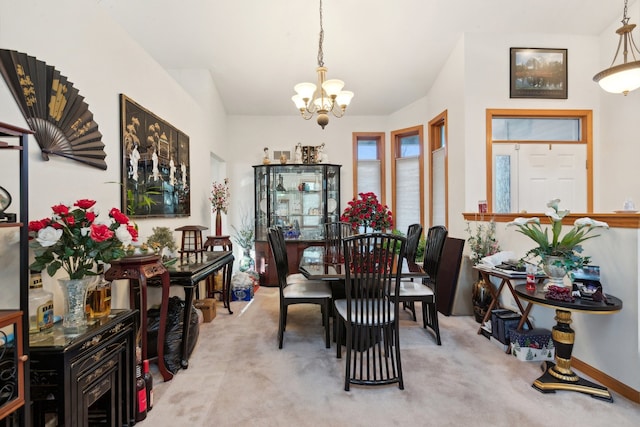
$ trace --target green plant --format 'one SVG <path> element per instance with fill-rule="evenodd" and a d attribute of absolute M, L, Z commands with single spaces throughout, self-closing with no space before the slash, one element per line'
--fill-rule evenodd
<path fill-rule="evenodd" d="M 570 212 L 566 210 L 559 211 L 559 199 L 555 199 L 546 204 L 551 209 L 545 213 L 550 219 L 552 232 L 550 237 L 548 228 L 542 229 L 539 218 L 525 218 L 519 217 L 506 225 L 519 227 L 517 231 L 532 239 L 538 246 L 528 251 L 524 257 L 539 257 L 541 263 L 551 256 L 559 257 L 563 261 L 556 261 L 553 265 L 565 267 L 569 272 L 590 263 L 590 257 L 581 255 L 583 249 L 581 243 L 586 240 L 600 236 L 598 235 L 588 235 L 597 227 L 608 228 L 608 223 L 585 217 L 575 220 L 574 225 L 564 236 L 560 236 L 562 228 L 562 219 Z"/>
<path fill-rule="evenodd" d="M 242 219 L 240 228 L 238 229 L 233 225 L 231 226 L 234 231 L 232 238 L 239 246 L 245 250 L 250 250 L 253 246 L 255 237 L 254 228 L 251 220 L 245 215 Z"/>
<path fill-rule="evenodd" d="M 482 258 L 492 255 L 500 251 L 500 247 L 495 235 L 496 224 L 493 220 L 486 224 L 482 223 L 476 223 L 475 232 L 471 228 L 471 224 L 467 222 L 466 230 L 469 234 L 468 242 L 472 253 L 471 259 L 473 264 L 476 265 L 480 262 Z"/>
<path fill-rule="evenodd" d="M 176 250 L 177 246 L 173 233 L 170 228 L 166 227 L 154 227 L 152 230 L 153 232 L 148 238 L 146 242 L 147 244 L 155 253 L 160 253 L 164 247 L 172 251 Z"/>

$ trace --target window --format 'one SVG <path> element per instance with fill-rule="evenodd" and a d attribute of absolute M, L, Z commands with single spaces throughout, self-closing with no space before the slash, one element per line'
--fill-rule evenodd
<path fill-rule="evenodd" d="M 447 111 L 444 111 L 429 122 L 429 145 L 430 149 L 429 154 L 430 176 L 429 182 L 430 186 L 429 209 L 431 221 L 429 225 L 443 225 L 448 226 L 447 219 L 448 204 L 447 199 L 448 189 L 447 172 L 448 168 L 447 145 Z"/>
<path fill-rule="evenodd" d="M 422 125 L 410 128 L 391 132 L 392 144 L 392 170 L 393 198 L 392 209 L 394 216 L 394 228 L 406 234 L 409 225 L 413 223 L 423 224 L 424 210 L 424 190 L 423 131 Z"/>
<path fill-rule="evenodd" d="M 503 213 L 526 211 L 531 212 L 543 212 L 549 199 L 560 198 L 565 208 L 575 212 L 591 212 L 593 207 L 592 146 L 592 112 L 588 110 L 487 110 L 487 196 L 490 212 Z"/>
<path fill-rule="evenodd" d="M 363 192 L 372 192 L 376 194 L 381 203 L 385 204 L 385 198 L 384 137 L 384 133 L 353 133 L 353 156 L 354 160 L 353 175 L 353 181 L 354 197 Z"/>

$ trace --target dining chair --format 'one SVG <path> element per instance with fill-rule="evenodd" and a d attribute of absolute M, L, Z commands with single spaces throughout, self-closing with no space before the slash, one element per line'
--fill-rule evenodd
<path fill-rule="evenodd" d="M 406 237 L 383 233 L 370 233 L 343 238 L 343 249 L 345 260 L 345 282 L 346 298 L 333 301 L 338 324 L 337 329 L 337 357 L 342 358 L 342 334 L 343 326 L 346 332 L 345 391 L 349 391 L 351 384 L 366 385 L 380 385 L 398 383 L 399 389 L 404 389 L 402 371 L 398 322 L 399 300 L 390 298 L 391 293 L 397 290 L 400 284 L 400 275 L 396 274 L 401 270 L 405 253 Z"/>
<path fill-rule="evenodd" d="M 406 258 L 408 262 L 415 262 L 420 239 L 422 235 L 423 229 L 422 224 L 414 223 L 409 226 L 407 231 L 406 238 Z"/>
<path fill-rule="evenodd" d="M 429 326 L 434 332 L 437 344 L 441 345 L 436 302 L 436 292 L 438 268 L 441 260 L 441 256 L 445 241 L 449 231 L 443 226 L 433 226 L 428 229 L 426 240 L 423 268 L 424 272 L 428 274 L 428 277 L 423 278 L 422 282 L 412 281 L 402 281 L 397 293 L 392 294 L 393 298 L 406 305 L 411 311 L 413 320 L 416 321 L 415 306 L 415 301 L 420 301 L 422 305 L 423 325 L 425 329 Z"/>
<path fill-rule="evenodd" d="M 331 308 L 331 287 L 326 281 L 306 279 L 302 274 L 289 275 L 285 238 L 280 227 L 271 227 L 268 231 L 269 242 L 276 265 L 279 285 L 279 298 L 280 302 L 278 336 L 279 349 L 283 349 L 283 338 L 286 327 L 288 307 L 294 304 L 320 304 L 322 315 L 322 322 L 325 329 L 325 342 L 326 348 L 330 348 L 330 338 L 329 315 Z"/>
<path fill-rule="evenodd" d="M 324 231 L 325 253 L 329 262 L 336 263 L 343 263 L 342 246 L 342 242 L 343 238 L 353 235 L 353 230 L 350 223 L 346 222 L 328 222 L 323 224 Z"/>

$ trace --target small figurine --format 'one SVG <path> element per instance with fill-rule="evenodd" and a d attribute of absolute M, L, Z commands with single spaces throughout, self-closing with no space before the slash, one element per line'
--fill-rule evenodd
<path fill-rule="evenodd" d="M 270 164 L 269 151 L 268 147 L 264 147 L 264 155 L 262 163 L 266 165 L 266 164 Z"/>
<path fill-rule="evenodd" d="M 324 153 L 325 143 L 320 144 L 322 145 L 316 147 L 316 163 L 328 163 L 328 155 Z"/>
<path fill-rule="evenodd" d="M 303 163 L 302 158 L 302 147 L 300 142 L 296 145 L 295 150 L 294 163 L 297 164 L 301 164 Z"/>
<path fill-rule="evenodd" d="M 282 154 L 280 156 L 280 163 L 283 164 L 287 164 L 288 158 L 287 160 L 287 156 L 283 151 Z"/>

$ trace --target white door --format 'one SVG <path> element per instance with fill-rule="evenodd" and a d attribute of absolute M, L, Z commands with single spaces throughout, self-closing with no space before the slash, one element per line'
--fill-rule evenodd
<path fill-rule="evenodd" d="M 504 199 L 505 193 L 510 189 L 511 212 L 545 212 L 547 202 L 553 199 L 560 199 L 562 208 L 575 212 L 587 212 L 587 191 L 586 144 L 559 144 L 537 143 L 535 144 L 493 144 L 494 168 L 494 200 Z M 500 164 L 505 165 L 508 161 L 509 171 L 496 171 L 496 165 Z M 509 184 L 504 184 L 505 176 L 509 176 Z M 503 182 L 500 186 L 500 177 L 504 177 Z M 510 157 L 506 162 L 504 156 Z"/>

